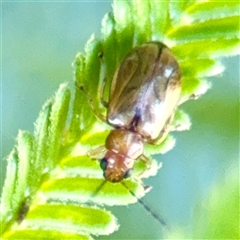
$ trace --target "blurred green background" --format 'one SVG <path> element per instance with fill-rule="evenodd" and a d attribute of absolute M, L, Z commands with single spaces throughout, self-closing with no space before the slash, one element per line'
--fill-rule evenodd
<path fill-rule="evenodd" d="M 2 2 L 2 102 L 1 155 L 3 160 L 13 147 L 19 129 L 33 131 L 33 124 L 43 103 L 57 90 L 60 83 L 72 81 L 73 77 L 71 65 L 77 52 L 82 51 L 86 42 L 92 33 L 100 36 L 101 20 L 105 14 L 111 10 L 111 1 L 98 2 L 89 1 L 85 2 L 60 2 L 56 3 L 38 2 Z M 209 80 L 212 84 L 212 89 L 197 101 L 190 101 L 181 106 L 192 118 L 192 127 L 190 131 L 175 133 L 177 140 L 176 147 L 166 154 L 158 156 L 159 161 L 163 161 L 163 166 L 158 175 L 145 181 L 147 185 L 153 186 L 152 191 L 143 200 L 152 208 L 155 213 L 163 215 L 170 224 L 178 226 L 187 233 L 192 233 L 195 209 L 201 212 L 205 211 L 200 201 L 211 195 L 212 187 L 223 181 L 232 168 L 235 168 L 234 174 L 238 174 L 239 145 L 239 57 L 221 59 L 227 70 L 222 74 Z M 138 204 L 127 206 L 111 208 L 118 218 L 121 226 L 119 231 L 108 237 L 103 236 L 98 239 L 158 239 L 161 233 L 161 226 Z M 6 164 L 2 161 L 2 180 L 5 175 Z"/>

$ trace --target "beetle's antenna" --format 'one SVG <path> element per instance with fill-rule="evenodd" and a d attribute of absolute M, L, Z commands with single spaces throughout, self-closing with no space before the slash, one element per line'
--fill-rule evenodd
<path fill-rule="evenodd" d="M 94 198 L 96 195 L 97 197 L 97 195 L 107 182 L 105 179 L 96 189 L 92 195 L 91 194 L 90 198 Z"/>
<path fill-rule="evenodd" d="M 145 202 L 138 197 L 136 195 L 126 184 L 123 180 L 122 182 L 121 182 L 123 186 L 127 189 L 128 189 L 128 190 L 133 197 L 135 197 L 140 204 L 146 211 L 152 215 L 154 219 L 158 221 L 165 229 L 169 229 L 169 226 L 162 216 L 159 215 L 155 213 L 154 212 Z"/>

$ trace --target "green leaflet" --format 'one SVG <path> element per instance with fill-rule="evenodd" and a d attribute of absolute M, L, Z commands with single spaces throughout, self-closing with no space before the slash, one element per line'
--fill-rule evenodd
<path fill-rule="evenodd" d="M 17 150 L 13 149 L 11 153 L 9 155 L 7 159 L 8 163 L 7 168 L 7 173 L 5 181 L 5 184 L 3 188 L 3 192 L 1 198 L 1 206 L 2 206 L 1 210 L 1 214 L 2 218 L 1 219 L 2 223 L 1 223 L 3 227 L 9 225 L 10 223 L 11 218 L 13 218 L 13 209 L 16 212 L 20 205 L 19 200 L 19 196 L 15 198 L 16 187 L 18 179 L 17 173 L 18 167 L 18 162 L 19 160 L 17 154 Z M 9 218 L 10 215 L 10 220 Z"/>
<path fill-rule="evenodd" d="M 217 19 L 226 17 L 231 16 L 239 16 L 239 5 L 238 1 L 229 1 L 229 2 L 210 0 L 212 1 L 206 2 L 201 2 L 194 4 L 187 9 L 186 14 L 190 17 L 196 21 L 197 20 Z"/>
<path fill-rule="evenodd" d="M 27 239 L 51 239 L 64 239 L 85 240 L 91 240 L 92 238 L 83 233 L 84 234 L 72 233 L 66 232 L 63 230 L 59 231 L 51 230 L 44 230 L 44 232 L 41 228 L 40 230 L 34 229 L 28 229 L 26 230 L 17 230 L 15 231 L 11 234 L 7 236 L 6 235 L 6 239 L 12 240 L 16 240 L 16 239 L 20 240 Z"/>
<path fill-rule="evenodd" d="M 126 205 L 137 201 L 136 197 L 133 197 L 126 188 L 120 183 L 112 184 L 108 182 L 104 182 L 102 178 L 100 179 L 84 177 L 66 177 L 64 178 L 57 179 L 43 186 L 42 192 L 49 202 L 50 201 L 72 202 L 85 203 L 83 202 L 91 203 L 111 205 Z M 137 182 L 130 181 L 126 181 L 127 186 L 138 195 L 140 196 L 144 195 L 144 191 L 143 187 Z M 98 188 L 102 191 L 97 192 Z"/>
<path fill-rule="evenodd" d="M 96 207 L 79 206 L 68 204 L 69 205 L 47 204 L 42 205 L 40 204 L 30 211 L 26 219 L 26 223 L 29 228 L 40 228 L 48 230 L 56 230 L 61 231 L 62 228 L 68 229 L 69 232 L 81 233 L 87 232 L 91 232 L 96 235 L 99 234 L 108 234 L 116 228 L 115 218 L 111 214 L 107 212 L 103 212 L 101 209 L 97 209 Z M 111 224 L 114 226 L 107 226 Z"/>
<path fill-rule="evenodd" d="M 239 23 L 238 25 L 239 16 L 232 16 L 230 17 L 223 18 L 217 19 L 213 19 L 202 22 L 199 22 L 188 25 L 187 24 L 171 30 L 167 33 L 168 37 L 179 42 L 196 41 L 210 38 L 211 39 L 219 39 L 224 38 L 226 37 L 230 39 L 239 37 Z M 226 35 L 227 32 L 227 37 Z"/>
<path fill-rule="evenodd" d="M 190 62 L 191 57 L 196 58 L 209 58 L 210 56 L 213 58 L 224 56 L 229 56 L 238 54 L 240 50 L 239 49 L 240 41 L 239 43 L 239 38 L 227 39 L 223 38 L 219 40 L 213 39 L 207 39 L 179 44 L 173 47 L 172 50 L 175 54 L 177 56 L 182 59 L 189 59 Z M 180 50 L 184 48 L 184 51 Z"/>
<path fill-rule="evenodd" d="M 148 170 L 146 164 L 140 161 L 136 162 L 132 179 L 125 181 L 127 188 L 121 183 L 115 184 L 104 182 L 98 160 L 93 160 L 86 156 L 87 151 L 103 144 L 110 128 L 105 124 L 99 123 L 88 102 L 85 94 L 78 89 L 83 85 L 91 101 L 96 113 L 106 114 L 106 110 L 100 105 L 99 93 L 102 81 L 107 80 L 106 89 L 104 96 L 107 101 L 112 77 L 118 65 L 128 51 L 133 47 L 148 41 L 156 40 L 161 41 L 169 46 L 181 65 L 182 73 L 182 95 L 181 102 L 197 97 L 206 92 L 210 86 L 205 77 L 221 73 L 224 69 L 217 58 L 239 54 L 239 5 L 238 1 L 224 2 L 213 1 L 203 2 L 190 0 L 182 1 L 125 1 L 115 0 L 113 7 L 113 12 L 106 15 L 103 19 L 100 39 L 95 38 L 93 34 L 85 46 L 85 53 L 78 53 L 74 62 L 75 90 L 72 94 L 73 102 L 69 110 L 70 93 L 67 84 L 62 84 L 54 97 L 47 101 L 40 112 L 33 135 L 23 131 L 19 132 L 16 145 L 8 157 L 7 175 L 1 199 L 1 207 L 3 239 L 91 239 L 91 234 L 108 234 L 119 228 L 116 219 L 110 213 L 92 205 L 125 205 L 138 201 L 130 194 L 129 189 L 140 198 L 146 193 L 141 181 L 135 179 L 140 176 L 142 178 L 155 175 L 161 165 L 154 160 L 150 158 L 150 166 Z M 150 155 L 159 153 L 163 154 L 174 146 L 176 140 L 170 135 L 159 145 L 146 145 L 145 154 Z M 189 129 L 191 124 L 190 119 L 186 113 L 177 110 L 172 125 L 181 130 Z"/>

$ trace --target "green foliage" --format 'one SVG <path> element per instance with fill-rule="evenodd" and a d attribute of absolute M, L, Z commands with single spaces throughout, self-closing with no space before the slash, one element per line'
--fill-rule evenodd
<path fill-rule="evenodd" d="M 89 106 L 86 96 L 76 87 L 73 96 L 73 104 L 69 108 L 70 96 L 70 91 L 67 84 L 62 84 L 54 97 L 47 101 L 40 112 L 33 135 L 24 131 L 20 131 L 14 148 L 7 159 L 8 163 L 7 174 L 1 200 L 1 230 L 3 239 L 91 239 L 90 235 L 109 234 L 117 229 L 118 225 L 114 216 L 102 208 L 96 208 L 90 203 L 112 205 L 125 205 L 136 202 L 136 198 L 132 196 L 127 188 L 120 183 L 104 183 L 98 162 L 90 159 L 86 156 L 88 150 L 103 144 L 107 133 L 107 125 L 99 122 Z M 74 63 L 76 86 L 84 85 L 88 94 L 93 100 L 93 105 L 96 110 L 104 115 L 105 111 L 100 103 L 99 96 L 101 84 L 105 76 L 111 80 L 115 70 L 121 60 L 132 47 L 148 41 L 156 40 L 161 41 L 168 45 L 179 61 L 182 71 L 182 91 L 181 102 L 197 97 L 205 92 L 211 86 L 204 78 L 221 73 L 225 69 L 217 59 L 222 56 L 231 56 L 239 53 L 239 2 L 222 2 L 212 1 L 206 2 L 190 1 L 125 1 L 115 0 L 113 8 L 113 12 L 106 15 L 102 23 L 102 34 L 100 40 L 92 36 L 86 45 L 84 53 L 78 53 Z M 140 179 L 135 177 L 144 171 L 141 177 L 147 177 L 155 174 L 161 165 L 152 159 L 150 168 L 146 170 L 146 165 L 141 162 L 136 163 L 133 178 L 125 181 L 125 185 L 140 198 L 146 193 Z M 164 153 L 173 147 L 175 140 L 169 135 L 164 142 L 157 146 L 146 146 L 146 154 Z M 190 125 L 189 117 L 179 109 L 172 124 L 179 130 L 189 129 Z M 203 236 L 220 238 L 220 234 L 215 235 L 209 231 Z M 214 212 L 218 206 L 212 206 L 209 211 Z M 111 81 L 107 81 L 106 89 L 109 90 Z M 213 214 L 211 222 L 215 221 L 218 216 Z M 232 201 L 226 205 L 223 201 L 223 206 L 232 205 Z M 107 90 L 105 96 L 107 100 Z"/>
<path fill-rule="evenodd" d="M 215 186 L 212 187 L 210 196 L 202 201 L 201 204 L 207 211 L 204 213 L 199 212 L 197 207 L 195 214 L 194 233 L 195 238 L 204 239 L 239 239 L 240 235 L 239 214 L 239 174 L 237 166 L 231 167 L 224 177 L 223 175 L 222 181 Z"/>
<path fill-rule="evenodd" d="M 195 207 L 193 215 L 194 217 L 193 228 L 192 233 L 187 233 L 183 231 L 177 227 L 174 227 L 171 232 L 168 232 L 165 237 L 168 239 L 229 239 L 236 240 L 240 237 L 239 214 L 239 174 L 236 166 L 230 166 L 229 170 L 226 175 L 222 177 L 222 181 L 215 185 L 210 188 L 211 194 L 204 199 L 200 199 L 197 206 Z M 203 208 L 206 211 L 202 211 Z"/>

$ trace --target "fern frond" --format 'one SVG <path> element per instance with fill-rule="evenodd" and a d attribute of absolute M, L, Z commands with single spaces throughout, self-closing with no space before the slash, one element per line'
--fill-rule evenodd
<path fill-rule="evenodd" d="M 91 235 L 109 234 L 119 228 L 116 219 L 111 213 L 100 207 L 101 204 L 110 205 L 126 205 L 137 201 L 121 183 L 104 183 L 101 171 L 98 162 L 90 159 L 86 156 L 88 150 L 104 144 L 109 127 L 105 124 L 99 122 L 89 106 L 85 95 L 76 87 L 75 92 L 71 93 L 67 84 L 62 84 L 54 97 L 47 101 L 40 112 L 33 134 L 23 131 L 19 132 L 16 145 L 8 157 L 7 175 L 1 199 L 1 225 L 2 239 L 91 239 Z M 180 63 L 183 81 L 181 102 L 197 97 L 206 92 L 210 85 L 206 78 L 223 72 L 224 68 L 219 61 L 219 57 L 228 56 L 239 54 L 239 2 L 218 2 L 214 1 L 202 2 L 190 0 L 182 1 L 125 1 L 115 0 L 113 7 L 113 12 L 106 15 L 102 23 L 102 36 L 98 39 L 92 36 L 85 46 L 85 52 L 77 54 L 74 64 L 76 85 L 84 85 L 89 95 L 93 100 L 94 107 L 100 112 L 105 114 L 105 110 L 101 106 L 98 94 L 104 76 L 111 80 L 116 68 L 125 55 L 135 46 L 153 40 L 161 41 L 168 45 Z M 143 178 L 155 175 L 160 166 L 153 158 L 151 167 L 146 170 L 146 165 L 140 162 L 136 162 L 133 178 L 125 181 L 125 185 L 139 198 L 146 194 L 141 180 L 134 177 L 144 171 Z M 146 146 L 146 154 L 164 153 L 172 148 L 175 142 L 174 138 L 169 135 L 164 142 L 157 146 Z M 179 130 L 190 129 L 190 119 L 187 114 L 178 109 L 172 124 Z M 110 88 L 111 81 L 107 81 L 106 91 Z M 72 96 L 73 104 L 68 105 Z"/>

